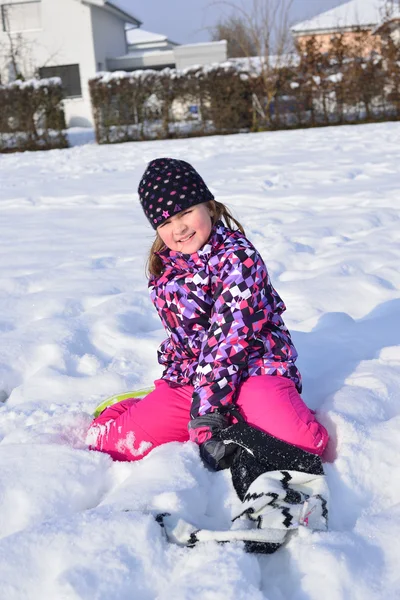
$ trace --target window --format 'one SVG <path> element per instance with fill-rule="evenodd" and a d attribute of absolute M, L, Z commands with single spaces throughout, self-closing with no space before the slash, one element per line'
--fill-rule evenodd
<path fill-rule="evenodd" d="M 48 67 L 43 67 L 39 69 L 40 78 L 60 77 L 62 81 L 64 89 L 64 94 L 66 98 L 77 97 L 82 97 L 80 71 L 78 63 L 73 65 L 67 65 Z"/>
<path fill-rule="evenodd" d="M 16 32 L 41 29 L 41 1 L 34 1 L 32 2 L 25 2 L 9 4 L 3 4 L 1 7 L 1 14 L 3 31 L 12 32 Z"/>

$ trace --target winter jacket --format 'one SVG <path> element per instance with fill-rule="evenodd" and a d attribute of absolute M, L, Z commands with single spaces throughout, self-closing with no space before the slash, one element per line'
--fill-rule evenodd
<path fill-rule="evenodd" d="M 149 278 L 150 295 L 169 337 L 161 344 L 158 353 L 159 363 L 164 366 L 163 378 L 174 384 L 188 384 L 194 386 L 191 414 L 192 418 L 227 406 L 235 400 L 236 391 L 240 383 L 249 377 L 261 375 L 273 375 L 291 378 L 301 393 L 301 376 L 295 365 L 297 353 L 281 315 L 285 309 L 285 305 L 271 284 L 265 264 L 255 248 L 240 231 L 232 231 L 219 221 L 213 228 L 208 242 L 196 253 L 189 255 L 167 249 L 159 252 L 165 269 L 160 276 Z"/>

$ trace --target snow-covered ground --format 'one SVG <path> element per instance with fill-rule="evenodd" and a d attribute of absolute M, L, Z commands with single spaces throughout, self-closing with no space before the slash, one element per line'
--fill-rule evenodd
<path fill-rule="evenodd" d="M 66 150 L 0 156 L 0 399 L 0 600 L 121 600 L 180 599 L 359 600 L 400 598 L 400 178 L 400 124 L 389 124 L 105 146 L 85 145 Z M 138 464 L 113 463 L 107 456 L 87 451 L 83 441 L 93 408 L 108 395 L 147 385 L 160 374 L 155 351 L 164 334 L 147 294 L 144 265 L 153 234 L 140 210 L 135 189 L 147 161 L 162 154 L 189 160 L 201 172 L 218 199 L 229 204 L 268 264 L 274 285 L 287 303 L 286 322 L 293 334 L 304 379 L 304 397 L 330 431 L 338 458 L 325 466 L 331 493 L 330 532 L 316 534 L 303 529 L 273 556 L 245 555 L 241 546 L 208 544 L 190 550 L 167 544 L 151 514 L 165 510 L 226 528 L 236 499 L 226 473 L 209 473 L 201 464 L 194 444 L 171 444 L 158 449 Z"/>

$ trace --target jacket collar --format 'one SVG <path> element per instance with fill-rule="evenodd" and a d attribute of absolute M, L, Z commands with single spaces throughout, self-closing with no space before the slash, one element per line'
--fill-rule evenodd
<path fill-rule="evenodd" d="M 228 231 L 222 221 L 218 221 L 213 227 L 209 238 L 206 244 L 195 253 L 191 254 L 186 254 L 166 248 L 157 253 L 160 257 L 165 268 L 175 268 L 178 270 L 186 270 L 192 267 L 204 267 L 214 252 L 219 249 L 226 239 Z"/>

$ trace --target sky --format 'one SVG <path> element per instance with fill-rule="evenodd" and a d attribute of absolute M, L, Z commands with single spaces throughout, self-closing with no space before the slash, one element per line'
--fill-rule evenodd
<path fill-rule="evenodd" d="M 142 28 L 149 31 L 166 34 L 172 40 L 184 44 L 210 40 L 210 33 L 209 28 L 223 15 L 229 13 L 229 9 L 221 3 L 210 0 L 160 0 L 150 0 L 143 2 L 136 0 L 118 0 L 118 4 L 125 7 L 143 22 Z M 309 18 L 319 13 L 344 3 L 346 0 L 293 0 L 290 15 L 293 24 Z M 242 0 L 241 6 L 248 7 L 253 6 L 253 0 Z"/>

